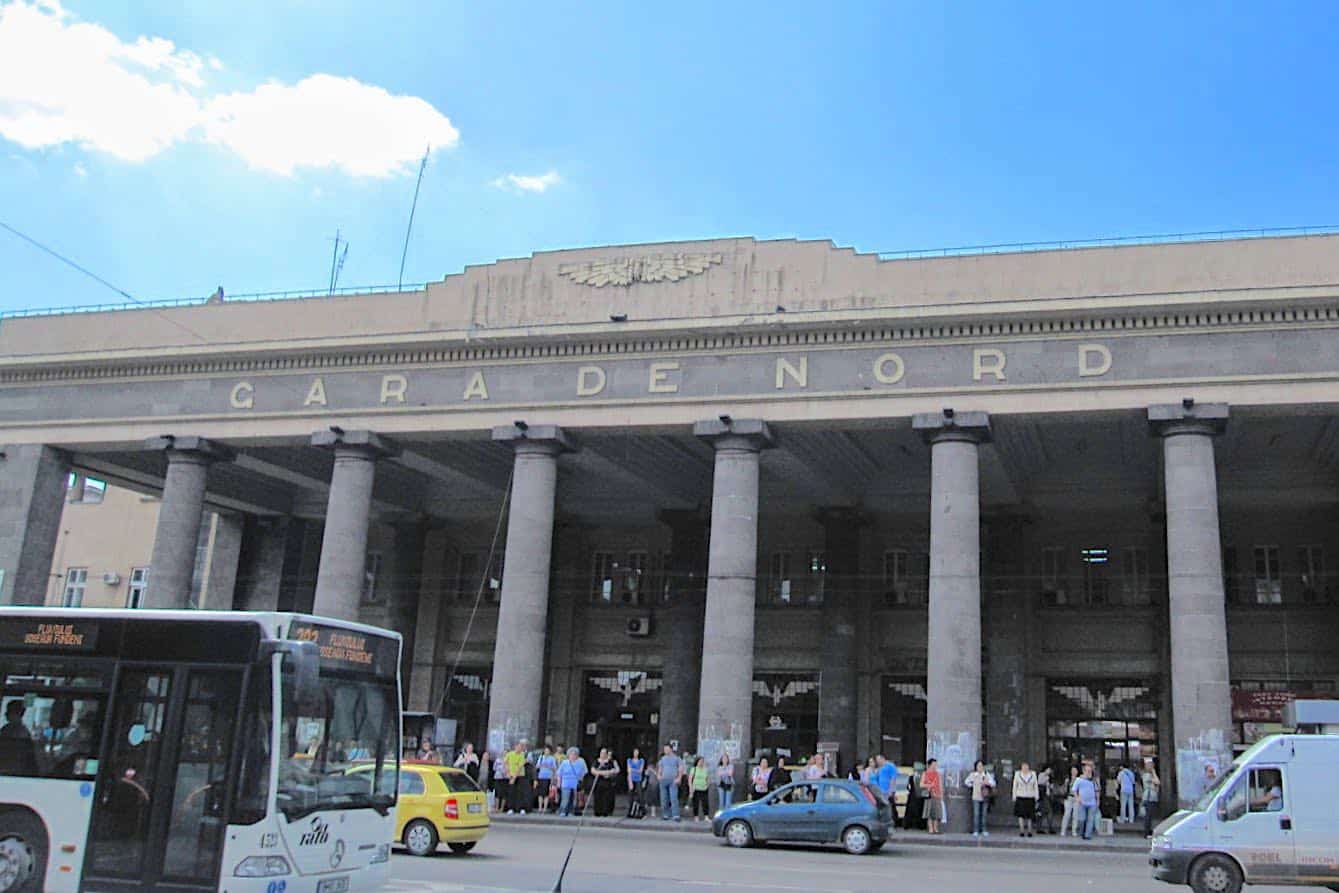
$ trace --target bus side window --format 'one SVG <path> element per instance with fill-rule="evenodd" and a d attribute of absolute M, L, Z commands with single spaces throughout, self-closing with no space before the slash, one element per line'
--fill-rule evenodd
<path fill-rule="evenodd" d="M 1284 809 L 1283 779 L 1281 769 L 1263 768 L 1251 771 L 1250 798 L 1250 812 L 1278 812 Z"/>

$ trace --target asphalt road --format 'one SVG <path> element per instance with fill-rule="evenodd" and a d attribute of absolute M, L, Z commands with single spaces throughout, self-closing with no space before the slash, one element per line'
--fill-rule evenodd
<path fill-rule="evenodd" d="M 719 890 L 731 893 L 886 893 L 890 890 L 932 890 L 936 893 L 1033 893 L 1044 890 L 1068 893 L 1167 893 L 1180 889 L 1151 880 L 1145 856 L 1135 853 L 1059 852 L 924 846 L 894 842 L 878 854 L 852 858 L 838 849 L 778 844 L 756 849 L 732 850 L 708 835 L 627 831 L 602 828 L 583 831 L 562 888 L 565 893 L 669 893 L 673 891 Z M 486 893 L 551 891 L 572 837 L 569 828 L 495 825 L 485 840 L 467 857 L 442 854 L 430 859 L 394 855 L 392 893 L 435 890 Z M 1251 887 L 1252 893 L 1283 893 L 1289 888 Z"/>

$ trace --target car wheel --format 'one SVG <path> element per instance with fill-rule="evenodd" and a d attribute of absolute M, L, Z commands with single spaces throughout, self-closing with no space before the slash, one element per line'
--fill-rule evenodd
<path fill-rule="evenodd" d="M 425 820 L 419 819 L 410 823 L 406 828 L 403 835 L 403 842 L 406 848 L 413 856 L 428 856 L 435 853 L 438 845 L 438 833 L 431 823 Z"/>
<path fill-rule="evenodd" d="M 448 844 L 449 849 L 456 854 L 465 854 L 471 851 L 475 846 L 475 842 L 454 842 Z"/>
<path fill-rule="evenodd" d="M 845 830 L 842 836 L 842 843 L 847 852 L 853 855 L 862 855 L 871 851 L 872 839 L 867 829 L 861 826 L 853 826 Z"/>
<path fill-rule="evenodd" d="M 38 820 L 30 814 L 22 811 L 15 811 L 0 815 L 0 893 L 36 893 L 41 890 L 46 856 L 46 839 L 44 830 Z"/>
<path fill-rule="evenodd" d="M 754 841 L 752 830 L 748 823 L 744 820 L 736 819 L 728 823 L 724 831 L 725 840 L 733 847 L 742 848 L 751 846 Z"/>
<path fill-rule="evenodd" d="M 1242 874 L 1234 861 L 1224 855 L 1210 854 L 1200 858 L 1193 864 L 1189 876 L 1189 886 L 1197 893 L 1240 893 L 1243 882 Z"/>

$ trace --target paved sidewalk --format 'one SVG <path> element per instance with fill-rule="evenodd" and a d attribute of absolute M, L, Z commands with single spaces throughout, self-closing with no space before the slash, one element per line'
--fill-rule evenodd
<path fill-rule="evenodd" d="M 945 834 L 934 836 L 918 830 L 907 831 L 895 830 L 890 841 L 891 847 L 900 845 L 1027 849 L 1051 851 L 1060 850 L 1074 850 L 1108 852 L 1149 852 L 1149 843 L 1140 833 L 1118 832 L 1114 837 L 1095 837 L 1090 841 L 1043 834 L 1032 838 L 1020 838 L 1016 830 L 1012 832 L 1002 826 L 983 839 L 966 834 Z M 686 819 L 676 822 L 655 818 L 636 820 L 615 816 L 599 818 L 588 815 L 583 822 L 585 831 L 613 829 L 651 833 L 711 834 L 711 823 Z M 495 813 L 490 817 L 495 824 L 524 825 L 576 828 L 579 819 L 540 814 L 512 815 Z"/>

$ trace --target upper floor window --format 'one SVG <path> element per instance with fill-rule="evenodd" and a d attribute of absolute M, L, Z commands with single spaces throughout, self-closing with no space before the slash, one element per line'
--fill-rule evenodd
<path fill-rule="evenodd" d="M 107 485 L 105 481 L 72 472 L 67 479 L 67 498 L 69 502 L 81 504 L 94 504 L 101 503 L 105 496 Z"/>
<path fill-rule="evenodd" d="M 86 567 L 72 567 L 67 570 L 62 604 L 66 607 L 82 607 L 87 581 L 87 575 L 88 571 Z"/>
<path fill-rule="evenodd" d="M 783 604 L 792 604 L 792 580 L 790 570 L 791 553 L 787 551 L 778 551 L 771 554 L 769 565 L 767 596 L 767 602 Z"/>
<path fill-rule="evenodd" d="M 131 609 L 141 607 L 144 594 L 147 588 L 147 583 L 149 568 L 145 567 L 132 568 L 128 586 L 127 605 Z"/>
<path fill-rule="evenodd" d="M 377 551 L 371 551 L 366 554 L 364 576 L 362 591 L 362 600 L 366 602 L 375 602 L 380 600 L 380 594 L 378 585 L 381 576 L 383 561 L 382 553 Z"/>
<path fill-rule="evenodd" d="M 1151 593 L 1148 552 L 1144 547 L 1127 547 L 1121 550 L 1121 581 L 1122 603 L 1126 605 L 1145 605 L 1151 602 Z"/>
<path fill-rule="evenodd" d="M 898 548 L 884 552 L 883 577 L 885 596 L 885 603 L 891 606 L 924 605 L 928 589 L 928 553 Z"/>
<path fill-rule="evenodd" d="M 1051 606 L 1064 606 L 1071 603 L 1071 594 L 1068 590 L 1065 574 L 1065 550 L 1060 547 L 1047 547 L 1042 549 L 1041 562 L 1041 584 L 1044 603 Z"/>
<path fill-rule="evenodd" d="M 1282 588 L 1280 571 L 1279 548 L 1275 546 L 1255 546 L 1253 551 L 1254 557 L 1254 599 L 1257 604 L 1282 604 Z"/>
<path fill-rule="evenodd" d="M 1079 550 L 1083 566 L 1084 601 L 1091 605 L 1104 605 L 1109 603 L 1109 578 L 1111 559 L 1110 550 L 1103 546 L 1092 546 Z"/>
<path fill-rule="evenodd" d="M 1328 583 L 1325 573 L 1323 547 L 1319 545 L 1302 545 L 1297 550 L 1297 562 L 1300 579 L 1300 588 L 1303 601 L 1309 604 L 1317 604 L 1326 600 Z"/>

